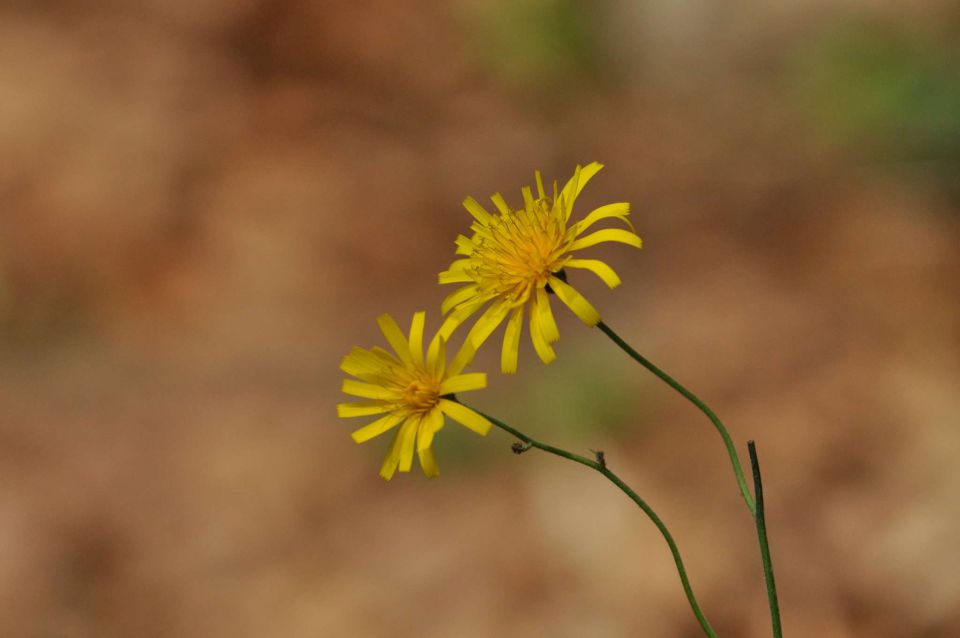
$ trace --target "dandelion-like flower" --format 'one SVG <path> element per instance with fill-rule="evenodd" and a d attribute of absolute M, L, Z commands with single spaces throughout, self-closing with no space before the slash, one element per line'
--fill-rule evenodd
<path fill-rule="evenodd" d="M 423 344 L 425 312 L 416 312 L 413 317 L 408 337 L 403 333 L 393 318 L 386 313 L 376 320 L 395 354 L 377 346 L 369 350 L 356 347 L 342 360 L 341 369 L 355 378 L 343 380 L 342 392 L 368 400 L 337 404 L 339 417 L 355 417 L 386 414 L 352 433 L 352 439 L 360 443 L 397 428 L 380 472 L 383 479 L 390 480 L 397 469 L 405 473 L 411 469 L 415 449 L 424 473 L 431 478 L 439 475 L 439 469 L 431 446 L 434 436 L 445 425 L 445 415 L 483 436 L 493 426 L 485 417 L 448 397 L 455 393 L 485 388 L 487 379 L 485 373 L 461 373 L 474 357 L 475 349 L 469 341 L 465 342 L 452 361 L 446 365 L 446 339 L 438 333 L 432 341 L 425 358 Z"/>
<path fill-rule="evenodd" d="M 516 373 L 519 346 L 525 310 L 529 307 L 529 327 L 534 348 L 544 364 L 557 358 L 551 344 L 560 338 L 547 293 L 552 292 L 588 326 L 595 326 L 601 319 L 596 309 L 566 281 L 565 269 L 590 270 L 612 289 L 622 282 L 611 267 L 601 260 L 576 258 L 574 253 L 604 242 L 619 242 L 640 248 L 642 243 L 628 219 L 629 203 L 615 203 L 601 206 L 576 223 L 569 223 L 575 200 L 592 176 L 603 167 L 595 161 L 584 167 L 577 166 L 573 176 L 559 192 L 555 181 L 551 197 L 546 194 L 539 171 L 535 172 L 537 195 L 535 199 L 530 187 L 522 188 L 523 208 L 511 209 L 499 192 L 490 197 L 499 214 L 492 214 L 471 197 L 463 201 L 464 206 L 475 218 L 472 237 L 458 236 L 456 254 L 461 255 L 438 279 L 441 284 L 466 284 L 447 296 L 442 305 L 443 314 L 448 315 L 439 333 L 446 338 L 462 323 L 489 304 L 468 334 L 465 341 L 478 348 L 503 321 L 507 321 L 501 356 L 501 368 L 504 373 Z M 624 222 L 629 229 L 607 228 L 584 235 L 596 222 L 612 218 Z"/>

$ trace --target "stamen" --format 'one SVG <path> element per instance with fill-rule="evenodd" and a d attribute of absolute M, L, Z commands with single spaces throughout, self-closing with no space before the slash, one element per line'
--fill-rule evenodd
<path fill-rule="evenodd" d="M 439 395 L 440 385 L 438 381 L 425 375 L 418 375 L 415 379 L 410 382 L 403 391 L 403 401 L 404 405 L 411 413 L 423 413 L 428 412 L 436 406 L 439 400 Z"/>
<path fill-rule="evenodd" d="M 567 250 L 566 225 L 561 206 L 554 206 L 555 200 L 542 196 L 538 199 L 526 198 L 524 208 L 493 217 L 483 234 L 478 233 L 478 241 L 470 258 L 472 265 L 466 268 L 479 285 L 482 292 L 495 296 L 503 296 L 515 301 L 525 301 L 537 287 L 544 287 L 549 276 L 562 268 Z"/>

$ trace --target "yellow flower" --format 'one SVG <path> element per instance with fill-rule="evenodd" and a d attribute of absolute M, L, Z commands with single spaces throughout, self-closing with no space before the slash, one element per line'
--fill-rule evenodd
<path fill-rule="evenodd" d="M 539 357 L 546 364 L 557 358 L 550 344 L 558 340 L 559 334 L 547 293 L 552 292 L 589 327 L 600 322 L 600 314 L 579 292 L 566 282 L 565 269 L 584 269 L 593 272 L 612 289 L 620 284 L 620 277 L 601 260 L 576 258 L 573 253 L 603 242 L 618 242 L 641 248 L 641 240 L 628 219 L 629 203 L 617 203 L 601 206 L 576 223 L 569 223 L 575 200 L 592 176 L 603 167 L 594 161 L 583 168 L 577 166 L 573 176 L 559 192 L 555 181 L 552 196 L 546 194 L 539 171 L 535 172 L 538 198 L 533 197 L 530 187 L 522 188 L 523 208 L 510 209 L 499 192 L 490 197 L 499 214 L 491 214 L 470 196 L 462 203 L 475 219 L 471 227 L 473 237 L 458 236 L 456 254 L 463 256 L 438 276 L 440 284 L 465 283 L 442 303 L 442 311 L 447 317 L 439 333 L 447 339 L 455 328 L 490 303 L 465 339 L 477 349 L 506 318 L 507 324 L 501 354 L 501 368 L 504 373 L 515 373 L 525 308 L 529 308 L 529 324 L 532 342 Z M 622 220 L 631 229 L 607 228 L 583 235 L 596 222 L 609 218 Z"/>
<path fill-rule="evenodd" d="M 455 393 L 485 388 L 487 379 L 485 373 L 460 374 L 473 358 L 476 349 L 466 341 L 450 364 L 446 366 L 445 339 L 438 334 L 431 342 L 425 359 L 423 349 L 425 312 L 418 312 L 413 315 L 409 336 L 405 336 L 393 318 L 386 313 L 376 320 L 396 355 L 378 347 L 367 350 L 356 346 L 343 360 L 340 369 L 358 379 L 345 379 L 341 388 L 344 393 L 368 400 L 337 404 L 339 417 L 355 417 L 386 414 L 351 434 L 358 444 L 398 427 L 380 472 L 383 479 L 390 480 L 397 469 L 405 473 L 411 469 L 416 448 L 421 466 L 427 477 L 436 477 L 440 472 L 431 447 L 435 433 L 444 427 L 446 415 L 479 434 L 485 435 L 492 425 L 485 417 L 447 397 Z"/>

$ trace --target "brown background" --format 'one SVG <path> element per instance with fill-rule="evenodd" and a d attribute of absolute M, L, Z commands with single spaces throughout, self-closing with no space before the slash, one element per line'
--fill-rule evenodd
<path fill-rule="evenodd" d="M 960 6 L 956 2 L 704 0 L 590 3 L 556 0 L 431 2 L 267 0 L 5 1 L 0 18 L 0 636 L 694 637 L 698 634 L 665 546 L 652 525 L 619 492 L 585 469 L 535 452 L 515 458 L 500 431 L 483 439 L 451 426 L 438 438 L 439 481 L 412 472 L 386 484 L 376 476 L 386 440 L 356 446 L 336 413 L 340 357 L 352 346 L 380 343 L 373 317 L 425 309 L 434 328 L 443 291 L 432 282 L 453 257 L 453 240 L 470 222 L 459 201 L 500 190 L 513 202 L 536 168 L 563 181 L 578 162 L 605 161 L 579 208 L 629 199 L 645 249 L 608 245 L 592 251 L 618 268 L 625 284 L 611 293 L 584 274 L 574 280 L 622 335 L 705 398 L 727 422 L 740 448 L 755 437 L 764 463 L 771 535 L 787 636 L 950 637 L 960 632 L 960 187 Z M 518 377 L 495 376 L 473 402 L 548 441 L 581 451 L 597 447 L 666 519 L 686 556 L 694 587 L 721 637 L 770 635 L 755 536 L 716 434 L 700 414 L 566 311 L 560 313 L 559 360 L 545 369 L 524 340 Z M 495 346 L 474 367 L 496 371 Z"/>

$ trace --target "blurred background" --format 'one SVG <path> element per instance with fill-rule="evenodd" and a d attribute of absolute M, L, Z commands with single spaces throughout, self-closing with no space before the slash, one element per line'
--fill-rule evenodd
<path fill-rule="evenodd" d="M 606 163 L 577 204 L 581 215 L 604 202 L 631 201 L 644 250 L 608 244 L 593 251 L 618 269 L 625 284 L 611 292 L 582 272 L 573 279 L 622 336 L 709 402 L 727 423 L 744 456 L 747 439 L 758 440 L 785 628 L 790 636 L 956 637 L 960 620 L 960 2 L 874 0 L 684 1 L 460 0 L 451 3 L 299 0 L 4 0 L 0 19 L 0 636 L 698 637 L 666 546 L 651 523 L 609 484 L 581 467 L 535 452 L 517 458 L 499 430 L 482 439 L 451 425 L 437 439 L 442 478 L 429 482 L 417 471 L 385 483 L 377 475 L 387 439 L 356 446 L 347 434 L 361 423 L 336 419 L 341 358 L 352 346 L 380 344 L 375 315 L 428 309 L 428 329 L 435 329 L 443 294 L 434 278 L 453 258 L 453 240 L 471 221 L 459 202 L 501 191 L 514 203 L 537 167 L 562 183 L 578 163 Z M 495 375 L 473 402 L 537 437 L 580 452 L 595 448 L 660 512 L 678 540 L 699 598 L 720 636 L 768 637 L 769 621 L 755 534 L 717 435 L 702 415 L 568 312 L 558 312 L 562 335 L 555 364 L 541 366 L 525 336 L 517 378 Z M 474 368 L 495 372 L 498 348 L 491 347 Z"/>

